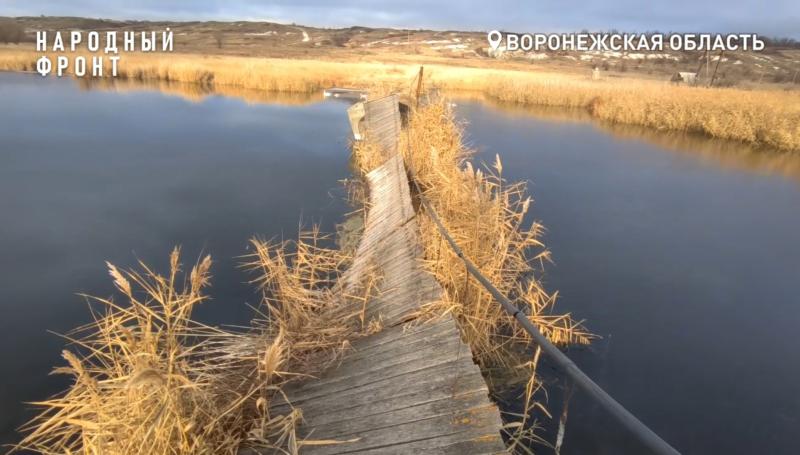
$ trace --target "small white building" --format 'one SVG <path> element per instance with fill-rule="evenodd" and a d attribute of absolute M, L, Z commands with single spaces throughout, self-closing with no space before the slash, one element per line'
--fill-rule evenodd
<path fill-rule="evenodd" d="M 696 85 L 697 81 L 697 74 L 693 72 L 675 72 L 671 78 L 670 81 L 674 83 L 682 83 L 688 85 Z"/>

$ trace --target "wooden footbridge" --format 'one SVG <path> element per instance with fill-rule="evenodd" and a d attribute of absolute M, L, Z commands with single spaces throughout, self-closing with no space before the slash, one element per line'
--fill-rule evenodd
<path fill-rule="evenodd" d="M 459 332 L 451 315 L 437 321 L 421 322 L 415 320 L 421 306 L 440 297 L 441 289 L 435 279 L 422 268 L 418 228 L 403 160 L 397 149 L 401 123 L 397 97 L 391 96 L 363 104 L 364 117 L 360 127 L 369 139 L 379 145 L 385 161 L 366 175 L 369 199 L 365 228 L 351 268 L 343 278 L 346 286 L 356 286 L 367 271 L 375 271 L 382 276 L 378 297 L 371 300 L 366 309 L 365 320 L 381 320 L 384 327 L 380 332 L 357 340 L 342 361 L 315 379 L 297 383 L 286 390 L 289 402 L 303 411 L 303 421 L 298 436 L 310 440 L 335 440 L 339 443 L 301 446 L 301 454 L 406 454 L 410 453 L 443 454 L 468 454 L 499 453 L 506 451 L 500 433 L 502 423 L 498 409 L 490 400 L 485 382 L 468 346 L 462 342 Z M 278 403 L 275 411 L 285 411 L 289 403 Z"/>
<path fill-rule="evenodd" d="M 380 332 L 358 339 L 339 363 L 316 378 L 292 384 L 285 391 L 287 400 L 273 404 L 275 412 L 285 413 L 291 405 L 302 409 L 303 422 L 298 431 L 301 441 L 319 441 L 323 443 L 300 444 L 300 452 L 306 454 L 485 454 L 506 452 L 501 433 L 502 423 L 498 409 L 489 398 L 487 386 L 468 346 L 462 341 L 456 324 L 450 315 L 435 321 L 419 321 L 422 306 L 439 298 L 442 291 L 437 281 L 421 266 L 422 252 L 416 213 L 411 198 L 410 184 L 398 144 L 402 123 L 399 96 L 393 95 L 356 105 L 348 111 L 355 138 L 365 137 L 380 148 L 383 162 L 366 175 L 369 196 L 365 227 L 352 265 L 339 284 L 345 291 L 359 285 L 368 273 L 376 272 L 382 276 L 378 297 L 371 299 L 364 311 L 366 321 L 380 320 L 384 326 Z M 488 280 L 463 253 L 423 195 L 418 210 L 424 210 L 471 275 L 530 335 L 554 368 L 558 370 L 653 453 L 674 455 L 679 453 L 607 394 L 544 336 L 521 311 Z"/>

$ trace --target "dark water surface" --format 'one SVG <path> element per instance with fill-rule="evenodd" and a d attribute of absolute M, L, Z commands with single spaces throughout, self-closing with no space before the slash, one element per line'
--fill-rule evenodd
<path fill-rule="evenodd" d="M 467 138 L 479 151 L 478 159 L 490 162 L 500 153 L 508 180 L 529 180 L 535 203 L 532 215 L 549 227 L 545 239 L 556 260 L 544 276 L 549 289 L 560 290 L 559 308 L 587 321 L 588 328 L 602 337 L 589 351 L 569 353 L 588 374 L 684 454 L 800 454 L 796 430 L 800 424 L 800 296 L 800 159 L 754 152 L 735 145 L 680 135 L 656 135 L 633 128 L 611 129 L 566 115 L 497 107 L 474 101 L 459 103 L 457 114 L 468 122 Z M 349 175 L 347 105 L 293 97 L 245 96 L 256 103 L 167 86 L 155 90 L 85 91 L 69 80 L 42 79 L 37 76 L 0 74 L 0 429 L 2 443 L 14 441 L 13 429 L 27 416 L 22 401 L 41 399 L 65 386 L 64 378 L 46 375 L 59 360 L 64 341 L 46 331 L 64 332 L 88 319 L 80 292 L 107 297 L 113 291 L 103 261 L 131 267 L 137 258 L 164 270 L 171 247 L 182 244 L 185 263 L 209 252 L 215 259 L 210 301 L 199 307 L 197 317 L 211 323 L 246 323 L 258 298 L 237 266 L 251 236 L 295 238 L 299 222 L 320 222 L 329 233 L 347 210 L 338 181 Z M 572 400 L 563 454 L 642 452 L 614 422 L 578 393 Z M 558 410 L 558 393 L 554 390 L 552 408 Z"/>
<path fill-rule="evenodd" d="M 505 178 L 528 181 L 534 199 L 533 216 L 549 228 L 544 238 L 556 263 L 546 269 L 547 288 L 560 291 L 559 309 L 586 321 L 589 328 L 602 337 L 589 352 L 569 353 L 591 377 L 684 454 L 800 454 L 800 338 L 797 334 L 800 321 L 800 185 L 798 160 L 785 156 L 755 157 L 741 146 L 688 137 L 659 138 L 655 143 L 627 131 L 615 132 L 590 123 L 499 108 L 469 100 L 458 105 L 457 114 L 468 122 L 466 138 L 479 151 L 478 159 L 491 163 L 498 152 L 503 160 Z M 579 393 L 571 403 L 563 454 L 643 453 L 616 424 Z"/>
<path fill-rule="evenodd" d="M 152 91 L 109 92 L 80 90 L 74 81 L 0 72 L 0 366 L 0 443 L 15 441 L 13 430 L 27 417 L 22 401 L 40 400 L 65 386 L 65 377 L 46 375 L 53 366 L 63 364 L 60 354 L 64 341 L 46 330 L 63 333 L 89 318 L 80 292 L 106 297 L 113 293 L 104 260 L 123 266 L 132 266 L 137 258 L 165 272 L 168 254 L 174 245 L 181 245 L 186 267 L 208 252 L 214 260 L 210 302 L 203 303 L 195 313 L 199 319 L 213 323 L 242 324 L 253 315 L 247 305 L 259 302 L 253 287 L 243 284 L 249 277 L 237 266 L 251 236 L 296 238 L 301 216 L 306 226 L 317 221 L 329 233 L 347 210 L 338 180 L 349 176 L 349 130 L 344 103 L 318 102 L 305 105 L 249 104 L 238 99 L 210 96 L 197 102 Z"/>

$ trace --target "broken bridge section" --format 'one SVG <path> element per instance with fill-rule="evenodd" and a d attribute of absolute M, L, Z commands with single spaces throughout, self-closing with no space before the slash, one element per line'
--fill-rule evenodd
<path fill-rule="evenodd" d="M 423 267 L 418 223 L 412 204 L 406 170 L 397 146 L 401 125 L 397 96 L 393 95 L 365 103 L 353 111 L 365 113 L 353 126 L 379 147 L 386 161 L 366 175 L 369 192 L 365 229 L 351 267 L 341 279 L 344 292 L 360 283 L 365 274 L 375 272 L 381 277 L 378 296 L 369 301 L 365 310 L 365 321 L 380 320 L 384 326 L 380 332 L 357 339 L 341 361 L 316 378 L 294 383 L 285 392 L 291 404 L 302 409 L 304 421 L 298 430 L 300 439 L 340 441 L 334 444 L 300 445 L 302 454 L 405 454 L 417 452 L 428 454 L 477 454 L 506 452 L 500 434 L 502 424 L 498 410 L 489 398 L 486 384 L 468 346 L 461 340 L 458 328 L 450 315 L 434 321 L 421 322 L 414 320 L 422 305 L 439 299 L 442 291 L 437 281 Z M 278 402 L 272 408 L 277 412 L 285 412 L 290 405 Z"/>

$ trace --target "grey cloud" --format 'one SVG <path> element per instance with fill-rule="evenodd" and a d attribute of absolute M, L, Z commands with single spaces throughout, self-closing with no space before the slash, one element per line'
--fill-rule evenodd
<path fill-rule="evenodd" d="M 794 0 L 773 0 L 769 2 L 746 0 L 715 0 L 704 2 L 693 0 L 676 0 L 656 2 L 643 2 L 639 0 L 591 0 L 580 2 L 569 2 L 554 0 L 515 2 L 504 0 L 455 0 L 432 2 L 416 0 L 397 1 L 383 0 L 346 0 L 335 2 L 324 0 L 269 1 L 217 0 L 182 0 L 168 1 L 142 0 L 135 2 L 119 0 L 0 0 L 0 15 L 63 15 L 126 19 L 221 20 L 264 20 L 333 27 L 356 25 L 419 28 L 474 30 L 500 29 L 523 32 L 556 32 L 617 29 L 624 31 L 654 30 L 684 32 L 751 32 L 771 36 L 786 36 L 800 38 L 800 5 Z"/>

